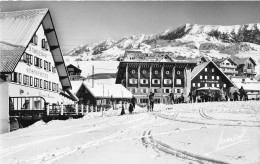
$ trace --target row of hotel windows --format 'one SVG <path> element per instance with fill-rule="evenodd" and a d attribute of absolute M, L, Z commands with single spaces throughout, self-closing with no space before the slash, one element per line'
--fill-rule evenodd
<path fill-rule="evenodd" d="M 41 48 L 45 50 L 48 50 L 49 48 L 49 46 L 47 40 L 43 39 L 41 41 Z M 35 34 L 31 41 L 31 43 L 35 44 L 33 45 L 38 45 L 38 36 L 36 35 Z"/>
<path fill-rule="evenodd" d="M 173 89 L 168 88 L 164 88 L 163 91 L 163 93 L 167 94 L 165 93 L 171 93 L 171 90 Z M 148 88 L 141 88 L 141 93 L 146 94 L 148 94 Z M 162 90 L 158 88 L 153 88 L 152 91 L 154 93 L 162 93 L 160 91 Z M 175 88 L 174 91 L 174 93 L 182 93 L 183 89 L 179 88 Z M 131 88 L 130 90 L 133 94 L 137 93 L 137 88 Z"/>
<path fill-rule="evenodd" d="M 208 77 L 209 76 L 205 75 L 204 79 L 208 79 Z M 214 80 L 215 78 L 215 76 L 212 76 L 211 79 Z M 203 77 L 204 76 L 200 75 L 200 79 L 203 79 Z M 216 76 L 216 79 L 219 80 L 219 76 Z"/>
<path fill-rule="evenodd" d="M 148 72 L 145 70 L 143 70 L 142 73 L 145 74 Z M 155 69 L 154 73 L 157 74 L 160 72 L 156 70 Z M 170 74 L 170 71 L 165 71 L 166 74 Z M 134 74 L 135 74 L 135 70 L 132 70 L 131 73 Z M 180 74 L 180 71 L 177 71 L 177 74 Z"/>
<path fill-rule="evenodd" d="M 53 71 L 51 72 L 56 73 L 56 68 L 53 66 L 51 66 L 51 63 L 47 61 L 44 60 L 44 70 L 49 71 Z M 33 63 L 33 55 L 32 55 L 25 53 L 23 57 L 23 60 L 27 62 L 27 64 L 32 65 Z M 34 56 L 34 66 L 39 67 L 37 68 L 42 68 L 42 59 L 38 58 L 39 57 Z"/>
<path fill-rule="evenodd" d="M 160 84 L 161 82 L 161 80 L 159 79 L 152 79 L 152 84 Z M 148 84 L 149 82 L 149 80 L 147 79 L 140 79 L 140 83 L 143 84 Z M 132 84 L 137 84 L 137 81 L 139 80 L 135 79 L 129 79 L 129 83 Z M 172 80 L 170 79 L 164 79 L 163 82 L 164 80 L 164 84 L 172 84 Z M 176 79 L 176 83 L 177 85 L 181 85 L 182 83 L 181 79 Z"/>
<path fill-rule="evenodd" d="M 221 85 L 217 84 L 212 83 L 211 85 L 206 83 L 204 83 L 204 87 L 215 87 L 219 87 Z M 193 88 L 194 87 L 203 87 L 203 86 L 200 85 L 202 84 L 198 83 L 192 83 Z M 226 88 L 226 84 L 223 84 L 223 87 Z"/>
<path fill-rule="evenodd" d="M 44 80 L 30 76 L 27 75 L 23 75 L 23 83 L 24 85 L 33 86 L 37 88 L 42 88 L 48 90 L 56 91 L 59 92 L 59 84 L 52 82 Z M 11 76 L 11 81 L 14 82 L 21 84 L 22 84 L 22 75 L 21 73 L 13 72 Z"/>

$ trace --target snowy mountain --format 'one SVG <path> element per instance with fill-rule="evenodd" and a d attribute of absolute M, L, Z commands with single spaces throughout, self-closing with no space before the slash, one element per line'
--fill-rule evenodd
<path fill-rule="evenodd" d="M 141 50 L 147 52 L 159 51 L 160 52 L 169 52 L 173 53 L 175 57 L 181 56 L 187 58 L 194 58 L 203 55 L 213 58 L 225 58 L 234 55 L 242 57 L 252 56 L 260 65 L 260 23 L 255 23 L 253 24 L 235 25 L 229 26 L 213 25 L 209 25 L 187 24 L 177 27 L 165 30 L 166 31 L 153 35 L 140 35 L 125 37 L 117 41 L 110 39 L 97 43 L 82 45 L 73 49 L 65 54 L 65 61 L 96 60 L 116 60 L 120 55 L 124 54 L 125 50 L 132 49 Z"/>

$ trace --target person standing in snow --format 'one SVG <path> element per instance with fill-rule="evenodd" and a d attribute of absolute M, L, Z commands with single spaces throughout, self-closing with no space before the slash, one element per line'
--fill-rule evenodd
<path fill-rule="evenodd" d="M 134 107 L 132 103 L 130 103 L 129 108 L 129 113 L 132 114 Z"/>
<path fill-rule="evenodd" d="M 122 100 L 122 109 L 120 114 L 123 115 L 125 114 L 124 106 L 124 102 Z"/>
<path fill-rule="evenodd" d="M 223 90 L 223 86 L 220 90 L 220 101 L 224 101 L 225 99 L 224 91 Z"/>
<path fill-rule="evenodd" d="M 133 109 L 135 109 L 135 105 L 137 100 L 136 99 L 134 96 L 134 94 L 131 99 L 131 103 L 133 107 Z"/>
<path fill-rule="evenodd" d="M 210 88 L 209 87 L 208 94 L 208 99 L 207 97 L 209 103 L 210 102 L 211 102 L 212 97 L 212 93 Z"/>
<path fill-rule="evenodd" d="M 234 94 L 233 92 L 234 100 L 234 101 L 238 101 L 238 97 L 239 93 L 235 90 Z"/>
<path fill-rule="evenodd" d="M 188 97 L 189 95 L 189 100 L 191 104 L 192 102 L 192 93 L 190 91 Z"/>
<path fill-rule="evenodd" d="M 154 105 L 154 93 L 150 92 L 149 97 L 150 112 L 151 111 L 153 111 Z"/>
<path fill-rule="evenodd" d="M 242 101 L 245 95 L 245 89 L 244 91 L 243 86 L 241 86 L 241 88 L 239 90 L 240 97 L 240 101 Z"/>
<path fill-rule="evenodd" d="M 195 89 L 192 93 L 193 101 L 194 104 L 196 101 L 196 95 L 197 97 L 196 92 L 196 91 Z"/>
<path fill-rule="evenodd" d="M 169 94 L 170 104 L 174 104 L 174 94 L 172 92 Z"/>

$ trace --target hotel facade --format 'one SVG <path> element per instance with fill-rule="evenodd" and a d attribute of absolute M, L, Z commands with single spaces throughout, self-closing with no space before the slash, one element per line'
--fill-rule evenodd
<path fill-rule="evenodd" d="M 57 105 L 66 104 L 75 104 L 77 98 L 71 92 L 71 85 L 60 49 L 57 37 L 50 13 L 48 9 L 39 9 L 35 10 L 30 10 L 11 12 L 2 12 L 0 15 L 0 24 L 3 31 L 0 41 L 1 49 L 1 63 L 0 67 L 1 79 L 0 85 L 1 99 L 1 132 L 8 131 L 9 114 L 11 115 L 18 112 L 20 116 L 19 111 L 44 111 Z"/>
<path fill-rule="evenodd" d="M 189 63 L 185 62 L 181 63 L 173 62 L 120 62 L 118 67 L 118 71 L 116 81 L 116 83 L 124 85 L 127 89 L 131 91 L 137 99 L 137 103 L 144 104 L 148 102 L 148 96 L 151 92 L 155 93 L 155 103 L 167 103 L 167 97 L 170 93 L 174 93 L 175 96 L 178 97 L 183 93 L 184 95 L 188 95 L 191 87 L 191 73 L 192 69 L 196 66 L 196 63 Z"/>

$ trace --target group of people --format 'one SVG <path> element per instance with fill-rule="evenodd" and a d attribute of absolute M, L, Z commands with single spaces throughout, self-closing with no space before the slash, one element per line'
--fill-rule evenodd
<path fill-rule="evenodd" d="M 245 100 L 245 101 L 248 100 L 248 96 L 246 92 L 243 88 L 242 85 L 240 89 L 239 90 L 239 94 L 236 89 L 235 92 L 233 94 L 233 100 L 235 101 L 239 101 L 238 97 L 240 97 L 240 101 Z"/>
<path fill-rule="evenodd" d="M 239 94 L 236 89 L 235 92 L 233 94 L 233 99 L 231 98 L 231 94 L 228 93 L 223 91 L 223 88 L 222 88 L 218 91 L 213 91 L 210 89 L 206 91 L 195 92 L 197 91 L 195 89 L 194 91 L 189 93 L 188 98 L 189 96 L 189 101 L 186 101 L 190 103 L 199 101 L 203 102 L 222 101 L 228 101 L 229 99 L 234 101 L 238 101 L 238 97 L 240 96 L 240 100 L 246 100 L 248 99 L 246 91 L 245 91 L 242 86 L 239 90 Z M 183 93 L 177 98 L 174 97 L 174 93 L 170 93 L 168 96 L 168 102 L 169 104 L 184 103 L 185 101 Z M 151 92 L 150 93 L 148 96 L 147 109 L 147 111 L 153 111 L 154 107 L 155 99 L 154 100 L 155 94 Z M 137 102 L 136 98 L 133 96 L 130 101 L 129 109 L 128 109 L 130 114 L 132 114 L 135 108 L 135 106 Z M 122 110 L 121 115 L 125 114 L 123 107 L 124 108 L 122 105 Z"/>

